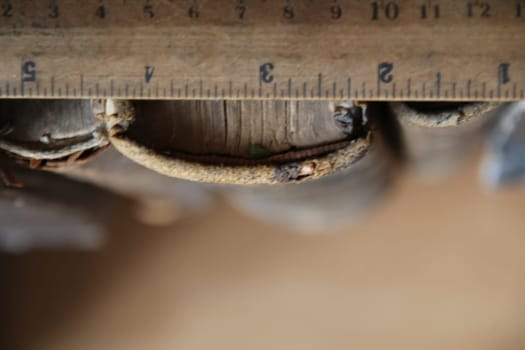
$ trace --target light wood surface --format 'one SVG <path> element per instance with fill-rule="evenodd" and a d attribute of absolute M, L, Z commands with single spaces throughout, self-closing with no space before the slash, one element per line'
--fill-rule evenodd
<path fill-rule="evenodd" d="M 148 99 L 307 99 L 352 98 L 371 100 L 399 99 L 436 100 L 516 100 L 524 98 L 525 80 L 525 51 L 522 44 L 525 30 L 525 4 L 520 0 L 464 1 L 447 0 L 433 1 L 405 0 L 269 1 L 259 0 L 189 1 L 137 1 L 63 0 L 51 2 L 13 1 L 3 2 L 0 14 L 0 79 L 1 97 L 102 97 L 106 96 Z"/>

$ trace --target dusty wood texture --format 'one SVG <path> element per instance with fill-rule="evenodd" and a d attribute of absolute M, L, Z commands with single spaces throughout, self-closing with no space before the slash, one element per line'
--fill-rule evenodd
<path fill-rule="evenodd" d="M 1 100 L 0 105 L 0 150 L 24 159 L 35 160 L 66 160 L 72 157 L 76 160 L 82 158 L 84 152 L 93 152 L 107 145 L 109 141 L 105 134 L 105 127 L 101 120 L 96 119 L 89 100 Z"/>
<path fill-rule="evenodd" d="M 110 131 L 112 144 L 124 155 L 145 166 L 166 175 L 200 182 L 238 184 L 273 184 L 312 180 L 347 168 L 366 154 L 371 137 L 370 131 L 364 128 L 359 135 L 347 135 L 339 129 L 327 102 L 304 102 L 288 104 L 303 107 L 286 109 L 287 103 L 276 101 L 262 103 L 258 101 L 228 102 L 221 103 L 206 101 L 196 103 L 188 101 L 177 103 L 171 102 L 165 103 L 168 107 L 180 106 L 176 109 L 151 109 L 151 115 L 144 110 L 145 102 L 139 103 L 135 115 L 127 130 Z M 118 119 L 119 114 L 117 110 L 112 117 Z M 153 108 L 159 104 L 147 104 Z M 247 119 L 251 122 L 243 125 Z"/>
<path fill-rule="evenodd" d="M 405 155 L 410 166 L 426 179 L 438 179 L 450 174 L 455 168 L 459 166 L 481 141 L 491 121 L 497 118 L 504 105 L 493 103 L 439 103 L 435 104 L 411 103 L 390 103 L 390 109 L 399 122 L 404 146 Z"/>
<path fill-rule="evenodd" d="M 293 2 L 252 0 L 241 3 L 237 0 L 213 1 L 167 1 L 149 2 L 85 0 L 62 0 L 55 3 L 23 1 L 10 2 L 0 19 L 1 97 L 102 97 L 149 99 L 307 99 L 352 98 L 372 100 L 524 100 L 525 78 L 525 51 L 521 45 L 525 28 L 525 6 L 522 1 L 495 0 L 486 2 L 443 0 L 436 4 L 419 0 L 381 1 L 342 0 L 337 2 L 317 1 L 297 1 Z"/>
<path fill-rule="evenodd" d="M 266 101 L 171 101 L 161 102 L 137 101 L 133 103 L 136 111 L 136 118 L 127 131 L 127 136 L 151 148 L 196 155 L 219 155 L 242 158 L 263 158 L 273 154 L 323 145 L 340 141 L 347 137 L 337 125 L 333 117 L 335 106 L 332 102 Z"/>

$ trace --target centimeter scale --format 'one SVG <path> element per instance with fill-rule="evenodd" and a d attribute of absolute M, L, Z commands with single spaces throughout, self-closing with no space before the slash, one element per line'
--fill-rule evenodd
<path fill-rule="evenodd" d="M 40 0 L 0 0 L 0 98 L 96 98 L 165 99 L 318 99 L 405 100 L 525 100 L 525 0 L 214 0 Z"/>

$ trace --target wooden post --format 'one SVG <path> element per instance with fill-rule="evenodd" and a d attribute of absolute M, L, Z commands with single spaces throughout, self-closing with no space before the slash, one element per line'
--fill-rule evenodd
<path fill-rule="evenodd" d="M 498 103 L 390 103 L 391 112 L 399 121 L 404 148 L 404 154 L 409 165 L 423 178 L 429 180 L 438 180 L 452 173 L 479 144 L 490 122 L 497 114 Z"/>

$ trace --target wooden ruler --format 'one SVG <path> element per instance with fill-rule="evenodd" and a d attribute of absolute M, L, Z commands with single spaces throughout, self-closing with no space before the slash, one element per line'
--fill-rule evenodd
<path fill-rule="evenodd" d="M 519 100 L 525 98 L 525 0 L 214 0 L 0 0 L 0 98 L 100 98 L 104 97 L 146 99 L 303 99 L 422 100 Z"/>

